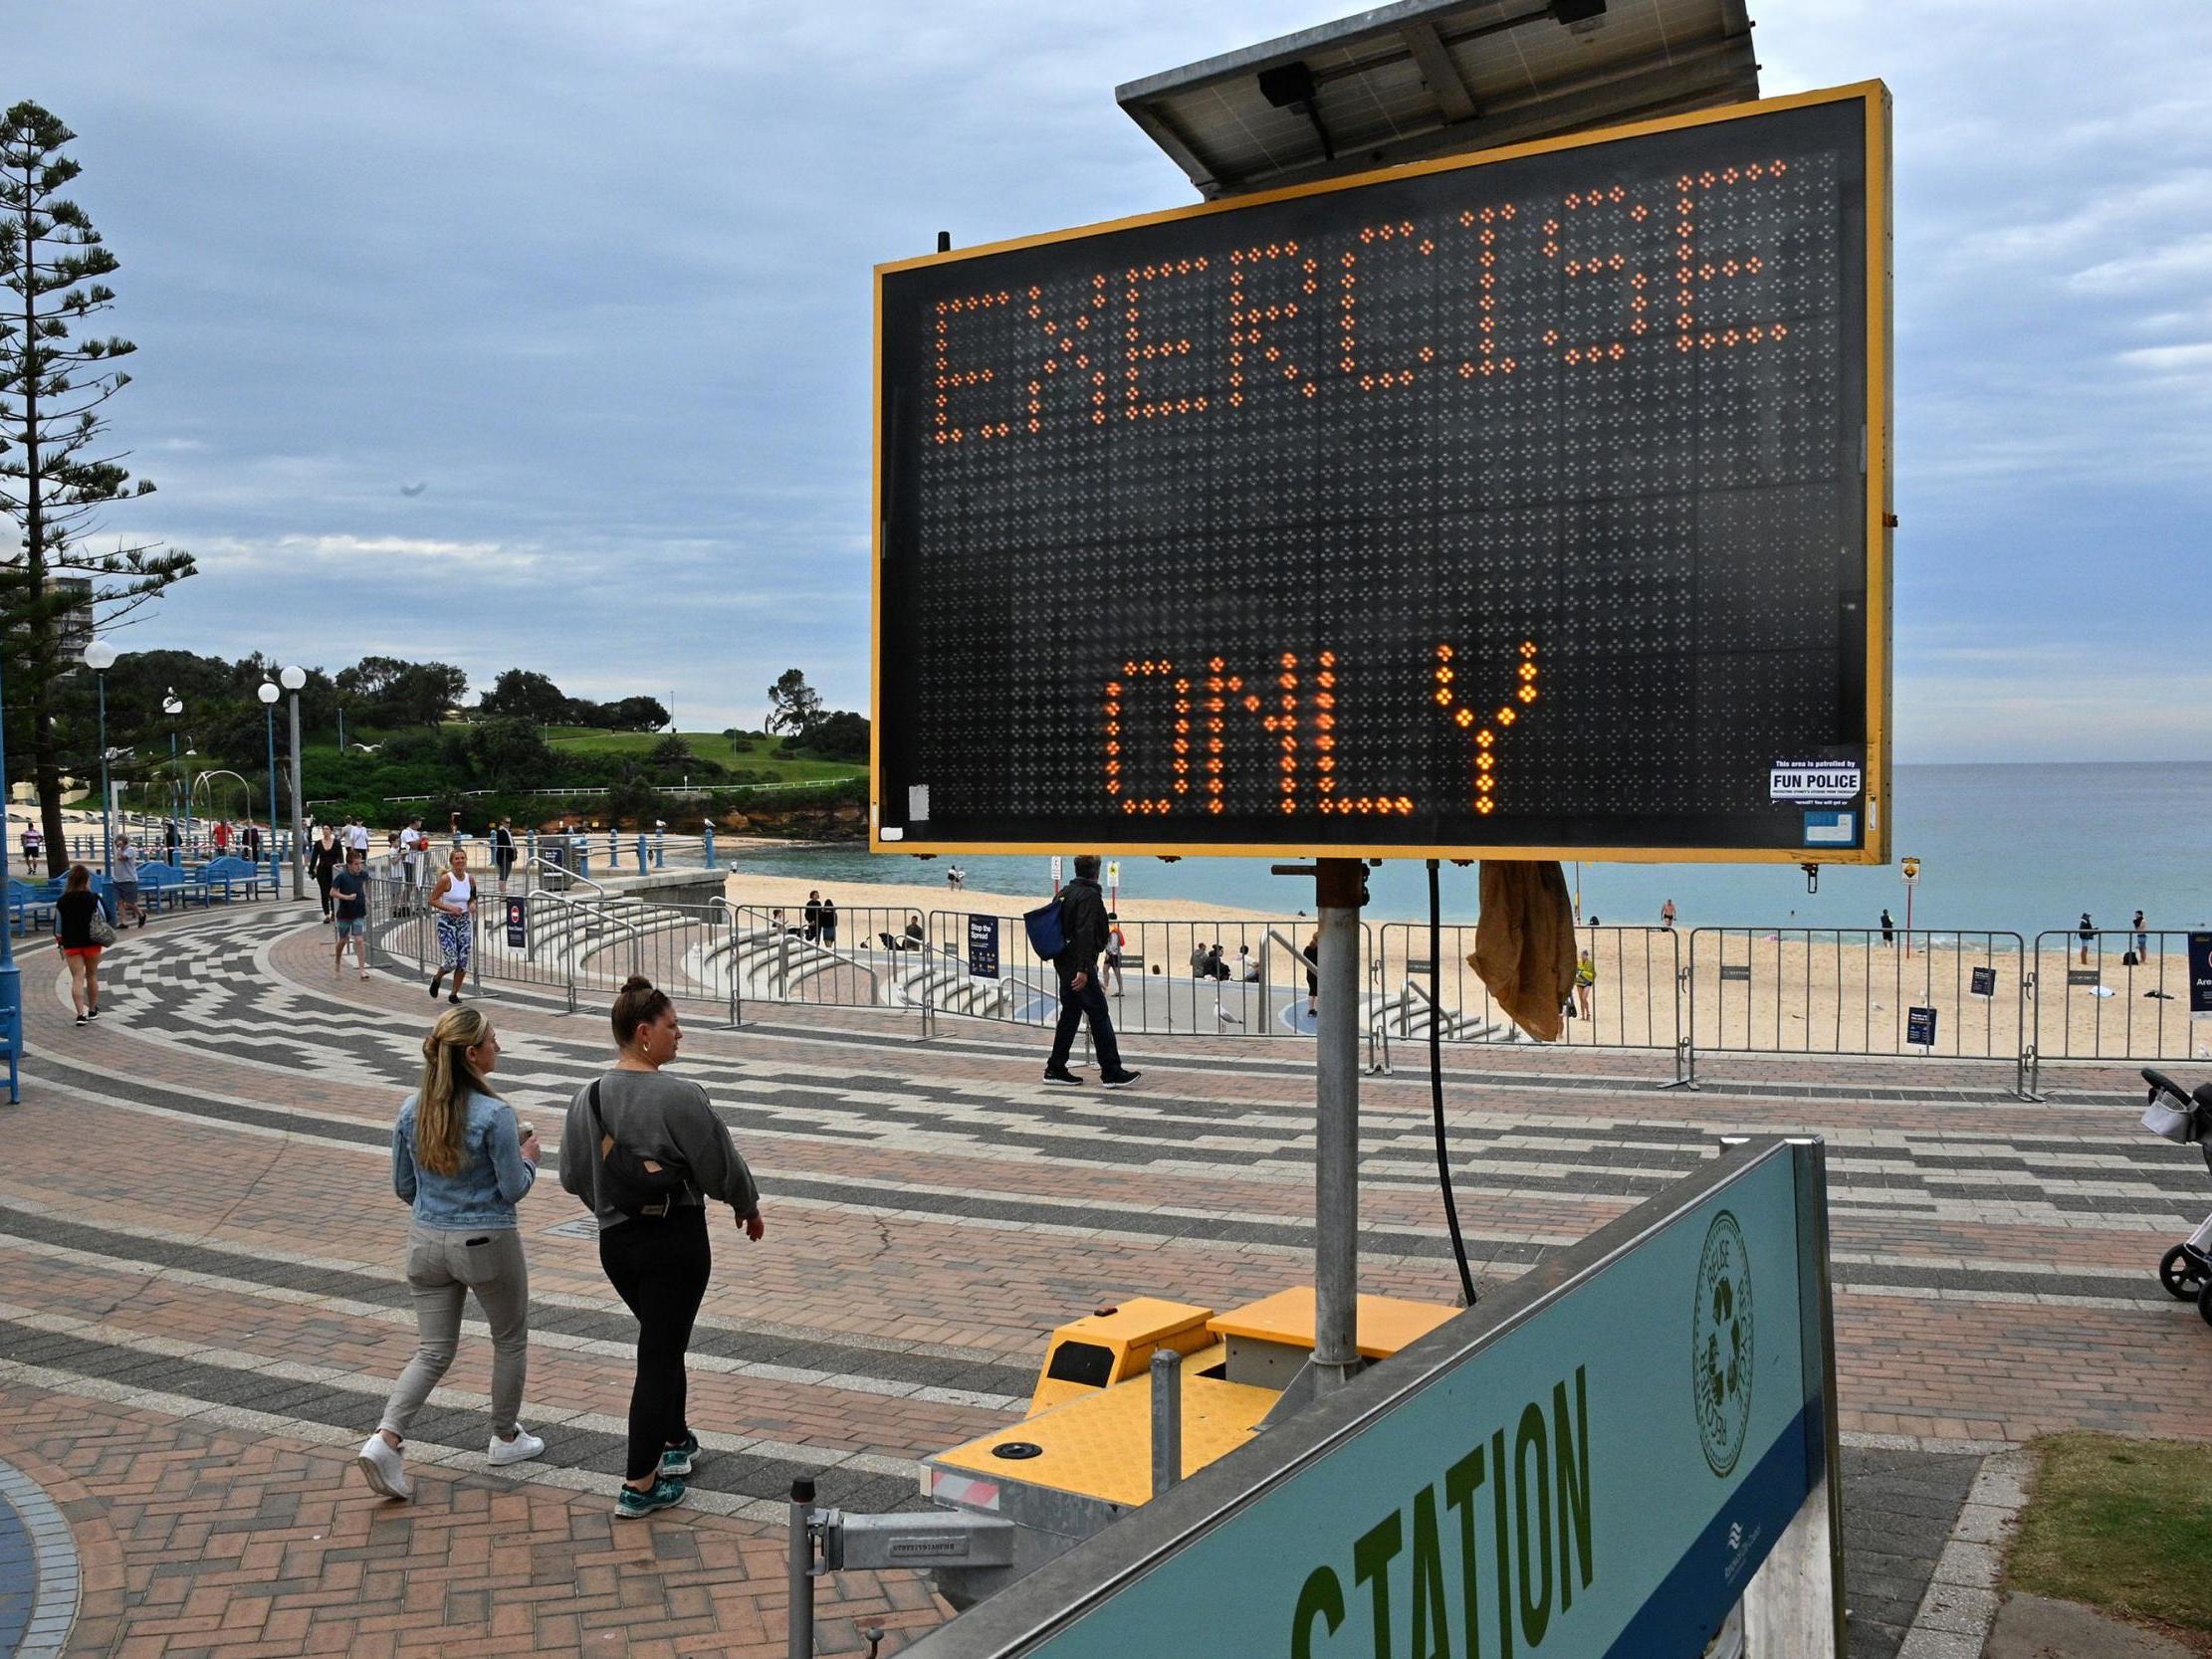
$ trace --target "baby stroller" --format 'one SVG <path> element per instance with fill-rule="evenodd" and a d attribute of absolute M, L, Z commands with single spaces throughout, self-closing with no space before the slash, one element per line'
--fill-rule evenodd
<path fill-rule="evenodd" d="M 2199 1085 L 2192 1097 L 2179 1084 L 2154 1069 L 2144 1068 L 2141 1074 L 2151 1088 L 2142 1125 L 2164 1139 L 2183 1144 L 2198 1144 L 2212 1169 L 2212 1084 Z M 2180 1300 L 2196 1302 L 2201 1318 L 2212 1326 L 2212 1216 L 2187 1239 L 2167 1249 L 2159 1264 L 2159 1280 L 2168 1294 Z"/>

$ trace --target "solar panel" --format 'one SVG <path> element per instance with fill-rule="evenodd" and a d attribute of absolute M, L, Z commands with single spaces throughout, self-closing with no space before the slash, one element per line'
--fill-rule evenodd
<path fill-rule="evenodd" d="M 1116 100 L 1210 197 L 1519 142 L 1758 98 L 1757 70 L 1743 0 L 1408 0 L 1124 85 Z M 1310 76 L 1311 98 L 1272 103 L 1260 81 L 1268 71 Z"/>

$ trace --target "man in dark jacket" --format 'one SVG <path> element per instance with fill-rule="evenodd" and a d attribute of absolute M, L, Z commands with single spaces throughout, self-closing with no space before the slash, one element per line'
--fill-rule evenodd
<path fill-rule="evenodd" d="M 1045 1083 L 1069 1086 L 1084 1082 L 1066 1065 L 1078 1024 L 1087 1017 L 1104 1087 L 1121 1088 L 1136 1082 L 1140 1074 L 1124 1069 L 1111 1021 L 1108 1002 L 1098 979 L 1098 959 L 1111 931 L 1097 879 L 1101 865 L 1098 856 L 1085 854 L 1074 858 L 1075 878 L 1060 893 L 1064 945 L 1054 962 L 1059 984 L 1059 1012 L 1052 1049 L 1043 1076 Z"/>

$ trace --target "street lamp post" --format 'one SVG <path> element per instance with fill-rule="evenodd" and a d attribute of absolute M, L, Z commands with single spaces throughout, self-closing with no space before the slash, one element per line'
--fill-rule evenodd
<path fill-rule="evenodd" d="M 176 779 L 178 764 L 177 732 L 176 724 L 183 712 L 184 706 L 171 687 L 167 692 L 162 705 L 163 713 L 170 719 L 171 728 L 172 770 L 169 827 L 174 830 L 177 820 Z M 176 856 L 177 865 L 180 871 L 188 855 L 188 846 L 180 842 Z"/>
<path fill-rule="evenodd" d="M 105 720 L 105 675 L 118 657 L 116 649 L 107 640 L 95 640 L 84 652 L 84 662 L 95 672 L 98 691 L 98 729 L 101 758 L 101 793 L 103 812 L 103 855 L 104 875 L 112 883 L 112 850 L 113 832 L 110 769 L 110 753 L 107 741 Z"/>
<path fill-rule="evenodd" d="M 274 707 L 281 695 L 278 685 L 264 679 L 256 693 L 265 710 L 265 728 L 268 750 L 269 826 L 269 858 L 272 898 L 276 897 L 279 878 L 279 858 L 277 819 L 278 804 L 274 744 Z"/>
<path fill-rule="evenodd" d="M 293 899 L 298 900 L 305 897 L 305 877 L 303 853 L 302 768 L 299 691 L 305 686 L 306 672 L 296 665 L 289 665 L 281 670 L 279 677 L 282 686 L 289 695 L 292 855 Z"/>

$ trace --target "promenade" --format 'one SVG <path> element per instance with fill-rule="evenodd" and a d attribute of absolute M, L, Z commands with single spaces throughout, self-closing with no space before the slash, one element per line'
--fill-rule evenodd
<path fill-rule="evenodd" d="M 75 1029 L 52 951 L 25 954 L 25 1104 L 0 1111 L 0 1647 L 23 1608 L 22 1652 L 161 1659 L 306 1655 L 783 1653 L 783 1495 L 795 1474 L 815 1474 L 822 1502 L 864 1512 L 914 1503 L 913 1459 L 1019 1415 L 1048 1327 L 1101 1302 L 1148 1291 L 1223 1307 L 1305 1279 L 1309 1269 L 1311 1053 L 1296 1045 L 1180 1039 L 1172 1056 L 1132 1045 L 1144 1086 L 1119 1096 L 1042 1087 L 1041 1042 L 949 1018 L 936 1041 L 870 1010 L 752 1007 L 741 1030 L 689 1025 L 680 1069 L 704 1081 L 763 1179 L 769 1238 L 755 1247 L 716 1217 L 716 1271 L 693 1355 L 693 1415 L 708 1449 L 687 1506 L 638 1524 L 613 1521 L 631 1324 L 601 1278 L 586 1216 L 549 1177 L 522 1207 L 535 1307 L 526 1422 L 549 1442 L 543 1460 L 493 1472 L 483 1462 L 489 1351 L 479 1324 L 409 1443 L 416 1502 L 387 1505 L 359 1484 L 351 1457 L 415 1341 L 398 1263 L 408 1215 L 388 1192 L 388 1128 L 435 1007 L 412 975 L 335 976 L 311 906 L 243 906 L 130 932 L 105 964 L 104 1019 Z M 1743 1058 L 1700 1063 L 1700 1092 L 1666 1090 L 1667 1055 L 1460 1050 L 1445 1056 L 1460 1207 L 1482 1282 L 1502 1281 L 1693 1167 L 1725 1133 L 1818 1133 L 1829 1138 L 1855 1659 L 1975 1652 L 1973 1586 L 1928 1591 L 1986 1456 L 2051 1429 L 2212 1435 L 2168 1402 L 2200 1393 L 2211 1333 L 2156 1286 L 2156 1258 L 2210 1203 L 2201 1162 L 2138 1129 L 2139 1093 L 2126 1067 L 2046 1069 L 2044 1105 L 2008 1099 L 2008 1068 Z M 1449 1301 L 1454 1283 L 1434 1176 L 1423 1056 L 1400 1050 L 1396 1076 L 1364 1081 L 1363 1289 Z M 503 1093 L 553 1141 L 568 1095 L 607 1058 L 604 1021 L 495 985 Z M 946 1615 L 917 1575 L 851 1573 L 820 1584 L 822 1651 L 889 1653 Z"/>

